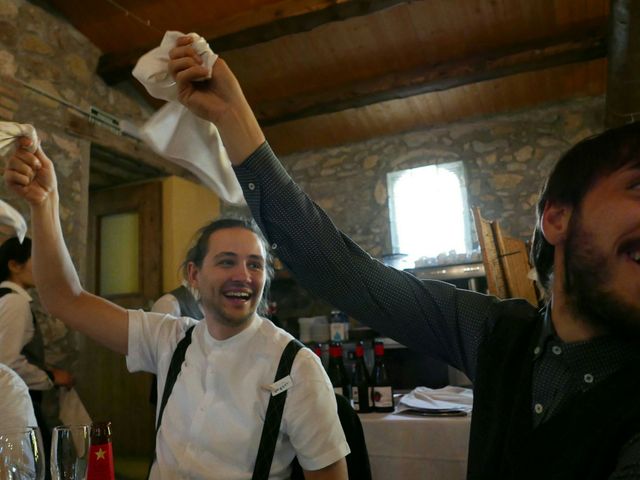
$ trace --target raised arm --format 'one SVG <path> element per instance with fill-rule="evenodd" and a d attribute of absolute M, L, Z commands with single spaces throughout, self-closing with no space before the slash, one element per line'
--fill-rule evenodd
<path fill-rule="evenodd" d="M 170 53 L 169 69 L 176 81 L 178 89 L 178 100 L 192 112 L 200 117 L 213 123 L 218 129 L 232 164 L 239 165 L 266 140 L 264 135 L 235 77 L 223 59 L 218 58 L 213 67 L 211 80 L 193 82 L 210 74 L 202 64 L 202 59 L 191 46 L 193 39 L 186 36 L 179 39 L 176 47 Z"/>
<path fill-rule="evenodd" d="M 32 234 L 32 251 L 34 278 L 42 303 L 49 313 L 61 319 L 66 325 L 83 333 L 105 346 L 119 353 L 126 354 L 128 349 L 128 316 L 126 310 L 106 300 L 86 292 L 81 285 L 63 238 L 59 215 L 59 200 L 56 177 L 52 162 L 39 147 L 34 155 L 25 150 L 31 141 L 22 137 L 21 145 L 7 162 L 4 177 L 8 187 L 29 203 L 31 210 Z"/>
<path fill-rule="evenodd" d="M 323 210 L 312 201 L 289 176 L 266 143 L 265 139 L 236 79 L 221 58 L 214 64 L 211 80 L 199 82 L 207 73 L 195 51 L 189 45 L 191 40 L 186 37 L 179 40 L 172 52 L 169 68 L 177 83 L 180 101 L 194 113 L 214 123 L 220 133 L 251 211 L 278 256 L 294 274 L 303 286 L 360 321 L 414 349 L 437 357 L 465 371 L 472 378 L 474 374 L 477 350 L 487 331 L 488 319 L 496 302 L 492 298 L 460 290 L 438 281 L 427 285 L 411 275 L 388 267 L 374 259 L 337 228 Z"/>

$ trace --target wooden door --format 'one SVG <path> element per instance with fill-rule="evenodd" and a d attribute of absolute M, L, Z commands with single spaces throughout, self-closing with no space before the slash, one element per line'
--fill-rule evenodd
<path fill-rule="evenodd" d="M 126 308 L 137 309 L 146 309 L 161 295 L 162 221 L 162 187 L 160 181 L 113 188 L 90 193 L 88 246 L 88 276 L 87 289 Z M 131 374 L 127 371 L 124 357 L 98 345 L 89 339 L 82 338 L 80 351 L 81 377 L 79 383 L 82 395 L 94 420 L 103 419 L 112 421 L 114 449 L 116 461 L 133 457 L 150 458 L 154 439 L 154 408 L 149 402 L 151 375 L 144 373 Z M 118 275 L 125 278 L 114 280 Z"/>

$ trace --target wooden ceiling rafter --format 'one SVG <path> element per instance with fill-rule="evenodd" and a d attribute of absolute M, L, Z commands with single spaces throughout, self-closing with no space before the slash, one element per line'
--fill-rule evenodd
<path fill-rule="evenodd" d="M 253 26 L 250 14 L 244 21 L 236 20 L 237 30 L 220 35 L 205 35 L 205 32 L 197 32 L 204 35 L 217 53 L 248 47 L 289 35 L 306 32 L 328 23 L 345 20 L 387 9 L 400 4 L 407 4 L 416 0 L 335 0 L 329 1 L 323 0 L 315 3 L 322 4 L 317 8 L 307 7 L 310 11 L 302 13 L 296 11 L 286 14 L 284 10 L 275 9 L 272 20 L 269 22 Z M 97 72 L 107 84 L 111 85 L 131 78 L 131 71 L 139 57 L 158 45 L 151 45 L 125 52 L 108 53 L 101 56 L 98 63 Z M 223 30 L 213 25 L 210 31 Z M 279 3 L 289 3 L 285 1 Z"/>
<path fill-rule="evenodd" d="M 607 45 L 610 38 L 606 33 L 613 0 L 387 0 L 236 0 L 229 2 L 150 0 L 122 3 L 131 13 L 109 9 L 107 0 L 87 0 L 78 4 L 65 0 L 29 0 L 52 4 L 104 53 L 99 71 L 119 74 L 139 90 L 143 90 L 129 75 L 130 68 L 140 55 L 158 44 L 165 28 L 197 32 L 211 40 L 215 50 L 222 53 L 239 80 L 262 125 L 280 152 L 290 152 L 354 142 L 481 115 L 504 112 L 575 97 L 604 95 L 606 83 Z M 132 15 L 151 22 L 150 29 L 132 19 Z M 149 99 L 148 103 L 157 109 L 163 102 Z M 126 93 L 132 93 L 129 84 L 123 85 Z"/>
<path fill-rule="evenodd" d="M 554 37 L 525 43 L 438 65 L 431 65 L 402 72 L 395 72 L 316 93 L 309 92 L 255 105 L 254 109 L 262 125 L 268 126 L 308 117 L 371 105 L 376 103 L 444 90 L 506 76 L 606 57 L 606 41 L 604 28 L 590 26 L 586 28 L 582 26 L 568 33 Z"/>

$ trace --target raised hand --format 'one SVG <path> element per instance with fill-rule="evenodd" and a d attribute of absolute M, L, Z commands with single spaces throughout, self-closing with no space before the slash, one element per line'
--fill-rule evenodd
<path fill-rule="evenodd" d="M 178 39 L 175 48 L 170 51 L 169 71 L 177 84 L 179 101 L 197 115 L 214 123 L 218 123 L 223 115 L 232 108 L 245 101 L 240 87 L 235 77 L 221 57 L 217 59 L 213 66 L 210 80 L 198 80 L 206 77 L 209 73 L 206 67 L 202 65 L 202 59 L 191 45 L 193 41 L 191 37 L 185 36 Z"/>
<path fill-rule="evenodd" d="M 208 75 L 207 68 L 202 66 L 202 60 L 191 45 L 194 40 L 186 35 L 177 40 L 176 47 L 171 50 L 168 68 L 177 85 L 179 101 L 194 114 L 215 124 L 220 134 L 232 164 L 238 165 L 266 140 L 237 80 L 222 58 L 217 59 L 213 66 L 210 80 L 198 80 Z"/>
<path fill-rule="evenodd" d="M 26 149 L 31 146 L 31 140 L 23 136 L 14 154 L 8 159 L 4 173 L 4 178 L 7 186 L 31 205 L 39 205 L 49 198 L 51 194 L 57 192 L 57 182 L 52 162 L 44 153 L 39 146 L 35 153 L 31 153 Z"/>

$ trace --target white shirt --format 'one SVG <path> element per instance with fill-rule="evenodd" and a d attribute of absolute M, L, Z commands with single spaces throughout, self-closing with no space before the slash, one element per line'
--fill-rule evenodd
<path fill-rule="evenodd" d="M 33 318 L 30 306 L 31 296 L 19 285 L 10 281 L 4 281 L 0 283 L 0 288 L 11 288 L 15 293 L 8 293 L 0 298 L 0 363 L 4 363 L 16 372 L 32 390 L 46 390 L 52 388 L 53 384 L 44 370 L 28 362 L 27 358 L 21 353 L 22 348 L 33 339 L 34 331 Z"/>
<path fill-rule="evenodd" d="M 158 375 L 158 398 L 161 398 L 172 354 L 177 344 L 189 327 L 196 324 L 184 364 L 165 409 L 156 444 L 156 461 L 151 472 L 151 479 L 211 478 L 228 480 L 251 479 L 270 393 L 261 386 L 272 384 L 282 351 L 292 336 L 256 315 L 250 325 L 240 333 L 222 342 L 210 336 L 205 322 L 140 311 L 129 311 L 129 335 L 127 365 L 130 371 L 147 371 Z M 295 455 L 305 470 L 317 470 L 333 463 L 347 455 L 350 451 L 339 421 L 333 389 L 318 357 L 306 348 L 296 355 L 291 374 L 293 385 L 288 391 L 281 426 L 271 470 L 271 479 L 289 479 L 291 461 Z"/>
<path fill-rule="evenodd" d="M 0 364 L 0 398 L 0 431 L 15 428 L 20 428 L 28 426 L 37 426 L 37 422 L 34 413 L 33 407 L 27 386 L 17 373 L 5 365 Z"/>
<path fill-rule="evenodd" d="M 163 313 L 171 315 L 175 317 L 180 317 L 181 315 L 180 305 L 177 299 L 173 294 L 167 293 L 156 300 L 153 305 L 151 309 L 152 312 Z M 202 312 L 202 309 L 200 303 L 197 304 Z"/>

